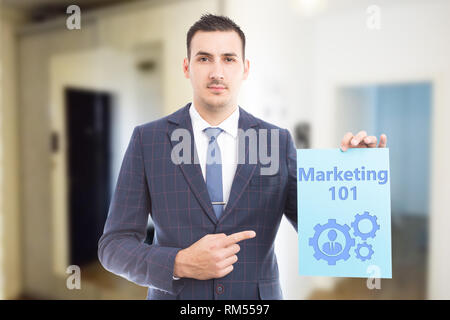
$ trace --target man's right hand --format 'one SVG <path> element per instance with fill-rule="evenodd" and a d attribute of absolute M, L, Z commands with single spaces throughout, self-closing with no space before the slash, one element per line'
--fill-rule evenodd
<path fill-rule="evenodd" d="M 175 258 L 174 273 L 174 277 L 185 278 L 192 278 L 200 280 L 206 280 L 214 278 L 221 278 L 230 273 L 233 269 L 233 265 L 238 259 L 236 254 L 240 251 L 240 246 L 236 243 L 244 240 L 254 238 L 257 234 L 253 231 L 242 231 L 228 236 L 223 233 L 219 234 L 208 234 L 187 248 L 179 251 Z"/>

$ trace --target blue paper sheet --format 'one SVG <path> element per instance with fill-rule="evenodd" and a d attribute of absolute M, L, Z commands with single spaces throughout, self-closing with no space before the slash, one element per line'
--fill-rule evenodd
<path fill-rule="evenodd" d="M 391 237 L 390 185 L 389 162 L 389 148 L 369 148 L 365 149 L 353 149 L 343 152 L 339 149 L 329 149 L 321 150 L 297 149 L 298 221 L 299 263 L 299 275 L 315 276 L 392 278 Z"/>

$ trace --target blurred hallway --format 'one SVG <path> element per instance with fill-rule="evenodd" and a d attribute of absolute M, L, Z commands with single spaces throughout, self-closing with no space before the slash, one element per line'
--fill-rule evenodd
<path fill-rule="evenodd" d="M 148 290 L 105 270 L 91 252 L 106 219 L 108 205 L 116 184 L 122 160 L 134 127 L 168 115 L 192 100 L 192 86 L 181 70 L 186 51 L 186 31 L 205 12 L 228 15 L 240 25 L 247 37 L 246 55 L 250 61 L 250 73 L 241 90 L 238 104 L 254 115 L 289 130 L 300 148 L 337 148 L 344 133 L 366 129 L 372 134 L 388 133 L 388 147 L 392 147 L 392 210 L 393 280 L 381 280 L 381 290 L 368 290 L 365 279 L 303 277 L 298 275 L 297 233 L 285 218 L 282 222 L 275 242 L 284 299 L 450 299 L 450 268 L 448 191 L 450 187 L 450 151 L 445 147 L 450 135 L 450 41 L 450 2 L 446 0 L 409 0 L 399 1 L 379 0 L 375 6 L 368 0 L 259 1 L 255 0 L 79 0 L 0 0 L 0 82 L 0 299 L 145 299 Z M 72 275 L 65 271 L 72 264 L 81 265 L 81 290 L 67 288 L 67 279 Z M 81 29 L 69 29 L 67 7 L 75 3 L 80 7 Z M 153 225 L 149 216 L 147 244 L 153 241 Z M 377 27 L 372 13 L 378 10 L 381 18 Z M 90 249 L 89 258 L 75 255 Z M 81 100 L 81 91 L 91 97 Z M 77 97 L 70 99 L 70 93 L 78 92 Z"/>

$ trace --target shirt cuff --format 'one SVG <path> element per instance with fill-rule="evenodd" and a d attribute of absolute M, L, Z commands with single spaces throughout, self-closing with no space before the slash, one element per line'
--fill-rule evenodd
<path fill-rule="evenodd" d="M 180 280 L 180 278 L 178 277 L 172 276 L 173 278 L 173 280 Z"/>

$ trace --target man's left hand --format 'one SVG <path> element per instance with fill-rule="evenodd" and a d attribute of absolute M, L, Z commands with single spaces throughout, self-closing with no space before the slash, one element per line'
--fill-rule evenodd
<path fill-rule="evenodd" d="M 347 132 L 344 136 L 341 142 L 341 146 L 340 147 L 342 151 L 346 151 L 350 148 L 373 148 L 377 147 L 377 136 L 368 136 L 366 131 L 360 131 L 355 137 L 352 132 Z M 385 134 L 381 134 L 378 146 L 380 148 L 386 147 L 387 141 L 387 137 Z"/>

